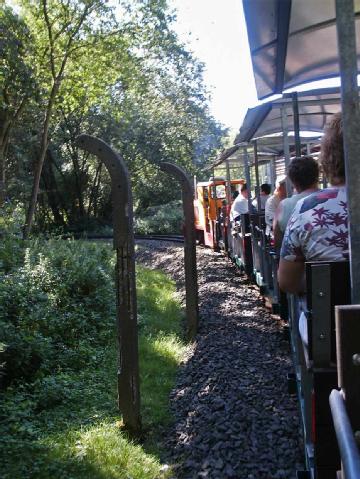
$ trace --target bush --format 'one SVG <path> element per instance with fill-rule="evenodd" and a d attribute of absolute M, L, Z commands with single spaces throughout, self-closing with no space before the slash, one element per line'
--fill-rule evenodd
<path fill-rule="evenodd" d="M 135 479 L 165 479 L 171 476 L 171 470 L 162 471 L 159 459 L 159 442 L 164 426 L 170 419 L 168 396 L 174 383 L 176 368 L 185 354 L 185 346 L 179 336 L 181 320 L 180 306 L 173 296 L 175 284 L 159 272 L 137 268 L 138 311 L 140 322 L 139 348 L 143 422 L 146 442 L 143 446 L 133 444 L 122 430 L 121 416 L 116 406 L 117 336 L 115 329 L 114 253 L 108 243 L 52 240 L 27 242 L 22 249 L 20 266 L 1 276 L 0 288 L 0 362 L 5 364 L 7 389 L 1 393 L 0 418 L 0 477 L 6 479 L 61 479 L 65 477 L 81 479 L 108 477 L 131 477 Z"/>
<path fill-rule="evenodd" d="M 182 201 L 176 200 L 164 205 L 150 207 L 143 211 L 142 213 L 135 217 L 134 228 L 136 234 L 180 234 L 182 229 L 183 222 L 184 222 L 183 216 Z"/>
<path fill-rule="evenodd" d="M 85 244 L 81 242 L 57 240 L 51 240 L 47 242 L 33 242 L 25 249 L 22 266 L 8 274 L 3 273 L 0 288 L 0 337 L 3 344 L 0 353 L 0 373 L 4 385 L 8 385 L 13 380 L 22 378 L 28 380 L 36 375 L 40 376 L 55 369 L 61 370 L 81 368 L 91 356 L 94 345 L 105 344 L 114 329 L 115 319 L 115 296 L 113 283 L 113 257 L 110 248 L 106 245 Z"/>
<path fill-rule="evenodd" d="M 22 237 L 21 225 L 24 224 L 24 209 L 19 205 L 5 204 L 0 210 L 0 273 L 3 271 L 7 272 L 16 267 L 20 264 L 23 256 Z"/>

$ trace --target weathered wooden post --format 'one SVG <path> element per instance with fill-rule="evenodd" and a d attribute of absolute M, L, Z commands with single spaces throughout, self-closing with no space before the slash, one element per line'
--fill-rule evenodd
<path fill-rule="evenodd" d="M 198 326 L 198 292 L 197 277 L 196 254 L 196 241 L 194 221 L 194 205 L 193 207 L 194 193 L 191 182 L 183 169 L 176 165 L 164 162 L 159 165 L 161 170 L 175 177 L 181 185 L 182 189 L 182 197 L 185 222 L 185 232 L 184 236 L 185 240 L 184 249 L 185 275 L 186 303 L 187 331 L 189 339 L 193 339 L 197 332 Z"/>
<path fill-rule="evenodd" d="M 116 272 L 118 342 L 119 346 L 118 396 L 119 408 L 122 414 L 125 428 L 133 435 L 138 435 L 141 429 L 138 346 L 135 270 L 132 193 L 127 168 L 122 158 L 109 145 L 97 138 L 82 134 L 77 139 L 77 143 L 80 148 L 97 156 L 105 165 L 111 176 L 114 236 L 113 240 L 117 255 Z"/>

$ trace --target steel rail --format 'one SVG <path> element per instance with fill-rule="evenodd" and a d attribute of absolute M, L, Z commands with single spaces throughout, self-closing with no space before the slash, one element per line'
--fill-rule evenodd
<path fill-rule="evenodd" d="M 334 424 L 335 431 L 340 452 L 343 469 L 345 475 L 345 479 L 360 479 L 360 456 L 348 415 L 346 409 L 344 400 L 341 394 L 338 390 L 332 390 L 329 398 L 330 406 Z"/>

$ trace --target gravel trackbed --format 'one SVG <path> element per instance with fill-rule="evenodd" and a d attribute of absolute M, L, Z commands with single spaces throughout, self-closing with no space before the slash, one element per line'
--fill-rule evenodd
<path fill-rule="evenodd" d="M 215 479 L 250 479 L 295 478 L 296 468 L 302 469 L 302 448 L 299 430 L 298 410 L 296 397 L 288 395 L 286 376 L 291 370 L 289 345 L 283 332 L 284 323 L 265 309 L 257 287 L 251 284 L 223 255 L 204 248 L 197 248 L 200 321 L 200 327 L 189 356 L 180 368 L 176 385 L 170 397 L 174 420 L 164 438 L 167 463 L 174 464 L 175 478 L 180 479 L 210 478 Z M 164 242 L 137 241 L 137 261 L 144 266 L 163 270 L 177 282 L 180 298 L 184 301 L 183 246 Z"/>

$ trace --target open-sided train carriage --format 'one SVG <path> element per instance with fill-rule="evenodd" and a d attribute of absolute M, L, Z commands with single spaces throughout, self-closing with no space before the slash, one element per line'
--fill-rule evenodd
<path fill-rule="evenodd" d="M 286 166 L 290 158 L 288 135 L 289 129 L 294 131 L 296 157 L 305 152 L 299 135 L 303 130 L 320 131 L 330 115 L 341 110 L 343 119 L 345 162 L 349 218 L 350 263 L 308 264 L 307 269 L 307 291 L 309 346 L 305 347 L 298 334 L 298 318 L 294 298 L 290 300 L 290 325 L 296 381 L 301 409 L 305 448 L 305 470 L 297 472 L 297 478 L 331 478 L 354 479 L 360 477 L 360 455 L 354 438 L 360 429 L 360 378 L 358 346 L 360 342 L 360 268 L 360 245 L 357 234 L 360 229 L 359 191 L 360 165 L 358 159 L 360 147 L 360 120 L 357 75 L 359 71 L 360 47 L 356 48 L 356 38 L 360 32 L 360 2 L 351 0 L 318 1 L 310 3 L 303 0 L 243 0 L 258 98 L 263 99 L 274 94 L 282 94 L 285 89 L 316 80 L 341 76 L 341 91 L 298 92 L 285 95 L 276 104 L 277 100 L 249 111 L 237 140 L 237 144 L 275 132 L 277 122 L 283 134 L 283 157 Z M 333 306 L 351 302 L 354 306 Z M 347 271 L 348 266 L 350 270 L 350 280 Z M 342 388 L 338 393 L 337 385 Z"/>
<path fill-rule="evenodd" d="M 360 371 L 356 372 L 356 364 L 360 364 L 356 340 L 342 321 L 347 318 L 349 322 L 360 315 L 358 306 L 349 306 L 338 310 L 335 329 L 335 306 L 350 303 L 360 303 L 360 245 L 356 237 L 360 230 L 359 189 L 360 168 L 356 158 L 360 149 L 358 90 L 356 83 L 357 68 L 354 42 L 355 30 L 360 30 L 360 16 L 360 3 L 347 0 L 308 3 L 302 0 L 243 0 L 258 96 L 261 100 L 276 93 L 283 96 L 249 110 L 231 153 L 223 154 L 215 164 L 216 172 L 231 182 L 233 170 L 240 168 L 254 199 L 258 196 L 260 183 L 265 179 L 262 169 L 268 164 L 267 182 L 274 184 L 276 176 L 283 173 L 292 156 L 307 154 L 318 155 L 320 134 L 332 114 L 343 110 L 344 136 L 350 227 L 349 237 L 351 249 L 350 262 L 317 264 L 308 264 L 306 270 L 309 342 L 308 348 L 300 339 L 298 329 L 298 315 L 295 298 L 288 296 L 289 312 L 283 311 L 283 318 L 289 318 L 295 373 L 293 384 L 297 386 L 303 428 L 305 459 L 305 470 L 296 472 L 298 478 L 326 479 L 340 477 L 337 472 L 342 469 L 342 479 L 360 478 L 360 457 L 354 438 L 354 431 L 360 430 Z M 281 310 L 281 295 L 277 283 L 277 254 L 265 234 L 262 213 L 244 215 L 241 224 L 227 230 L 229 256 L 261 287 L 261 291 L 271 299 L 274 310 Z M 283 94 L 283 90 L 303 83 L 336 76 L 342 75 L 342 92 L 337 88 L 325 88 L 309 91 Z M 336 55 L 336 29 L 339 29 L 340 63 Z M 336 390 L 338 383 L 343 389 L 341 395 Z M 265 148 L 269 156 L 260 158 Z M 360 330 L 354 327 L 354 336 Z M 346 411 L 342 398 L 346 399 Z"/>

